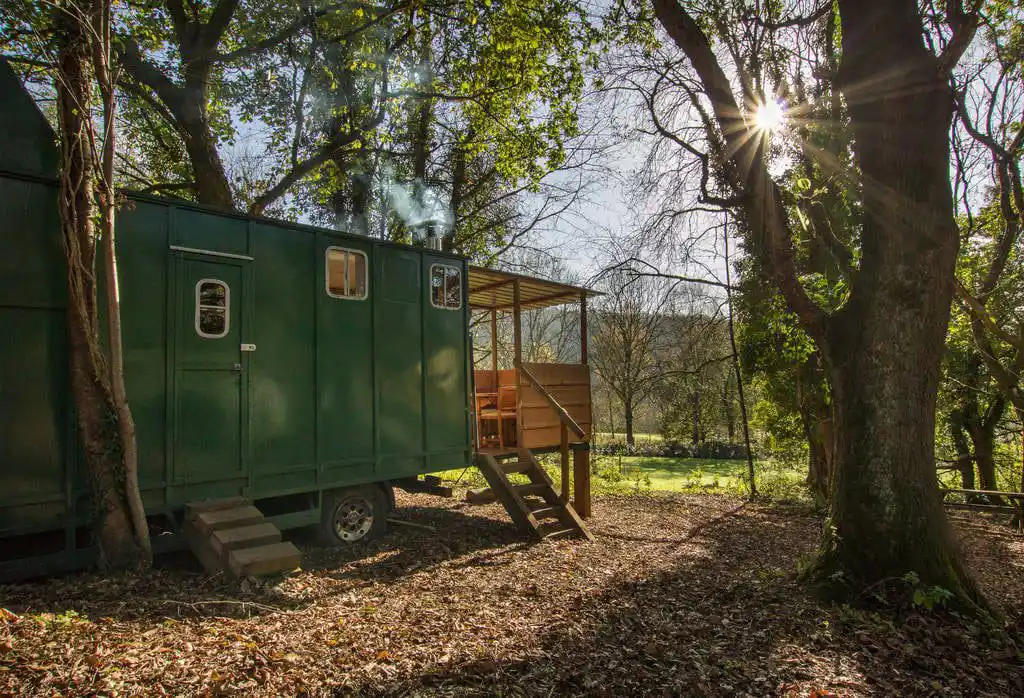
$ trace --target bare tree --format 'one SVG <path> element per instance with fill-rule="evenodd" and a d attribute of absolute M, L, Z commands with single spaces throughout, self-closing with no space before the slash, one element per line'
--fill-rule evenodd
<path fill-rule="evenodd" d="M 674 311 L 679 282 L 656 277 L 639 277 L 620 270 L 607 275 L 603 286 L 607 294 L 597 306 L 591 321 L 590 362 L 596 375 L 615 395 L 623 405 L 626 443 L 634 444 L 634 420 L 637 408 L 651 397 L 665 371 L 663 348 L 669 319 Z"/>

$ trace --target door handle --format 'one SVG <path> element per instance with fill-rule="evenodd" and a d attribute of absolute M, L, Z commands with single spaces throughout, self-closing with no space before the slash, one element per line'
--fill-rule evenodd
<path fill-rule="evenodd" d="M 240 363 L 235 363 L 233 366 L 232 370 L 237 373 L 241 373 L 242 371 L 242 364 Z"/>

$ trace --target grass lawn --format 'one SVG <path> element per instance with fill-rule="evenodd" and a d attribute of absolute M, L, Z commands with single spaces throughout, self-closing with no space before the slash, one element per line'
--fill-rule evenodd
<path fill-rule="evenodd" d="M 625 443 L 625 434 L 621 431 L 617 431 L 614 436 L 609 432 L 597 432 L 594 434 L 596 443 L 604 444 L 617 443 Z M 661 443 L 664 439 L 661 434 L 653 433 L 646 433 L 634 432 L 634 438 L 636 443 L 648 442 Z"/>
<path fill-rule="evenodd" d="M 651 491 L 674 492 L 714 491 L 738 494 L 747 492 L 747 464 L 745 460 L 604 455 L 595 457 L 597 469 L 592 479 L 594 494 L 630 493 Z M 769 496 L 787 499 L 799 498 L 806 495 L 802 483 L 806 475 L 803 470 L 785 466 L 770 460 L 760 460 L 755 463 L 758 491 Z M 482 488 L 488 486 L 482 475 L 475 467 L 437 473 L 447 484 L 460 488 Z M 548 455 L 540 458 L 558 489 L 560 480 L 560 472 L 557 455 Z"/>
<path fill-rule="evenodd" d="M 608 456 L 603 459 L 610 465 L 618 466 L 620 462 L 624 477 L 628 480 L 635 480 L 638 473 L 649 478 L 651 489 L 673 491 L 692 489 L 697 487 L 735 489 L 741 486 L 746 475 L 746 460 L 627 456 Z"/>

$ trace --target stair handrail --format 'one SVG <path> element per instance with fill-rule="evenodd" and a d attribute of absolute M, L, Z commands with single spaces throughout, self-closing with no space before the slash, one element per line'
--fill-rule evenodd
<path fill-rule="evenodd" d="M 586 433 L 583 429 L 575 420 L 558 402 L 554 397 L 541 383 L 524 365 L 520 367 L 521 374 L 541 396 L 545 398 L 562 423 L 566 426 L 582 439 L 586 439 Z"/>

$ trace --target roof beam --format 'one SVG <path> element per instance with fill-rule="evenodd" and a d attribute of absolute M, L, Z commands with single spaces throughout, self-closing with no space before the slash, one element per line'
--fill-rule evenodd
<path fill-rule="evenodd" d="M 469 290 L 470 295 L 471 294 L 488 291 L 503 286 L 512 284 L 515 279 L 504 279 L 499 281 L 486 284 L 482 286 L 474 288 L 472 286 Z"/>
<path fill-rule="evenodd" d="M 579 293 L 575 291 L 563 291 L 558 293 L 532 298 L 523 298 L 521 302 L 522 306 L 528 308 L 538 303 L 546 303 L 564 298 L 576 297 Z M 503 310 L 513 308 L 515 303 L 498 306 L 494 306 L 497 310 Z"/>

